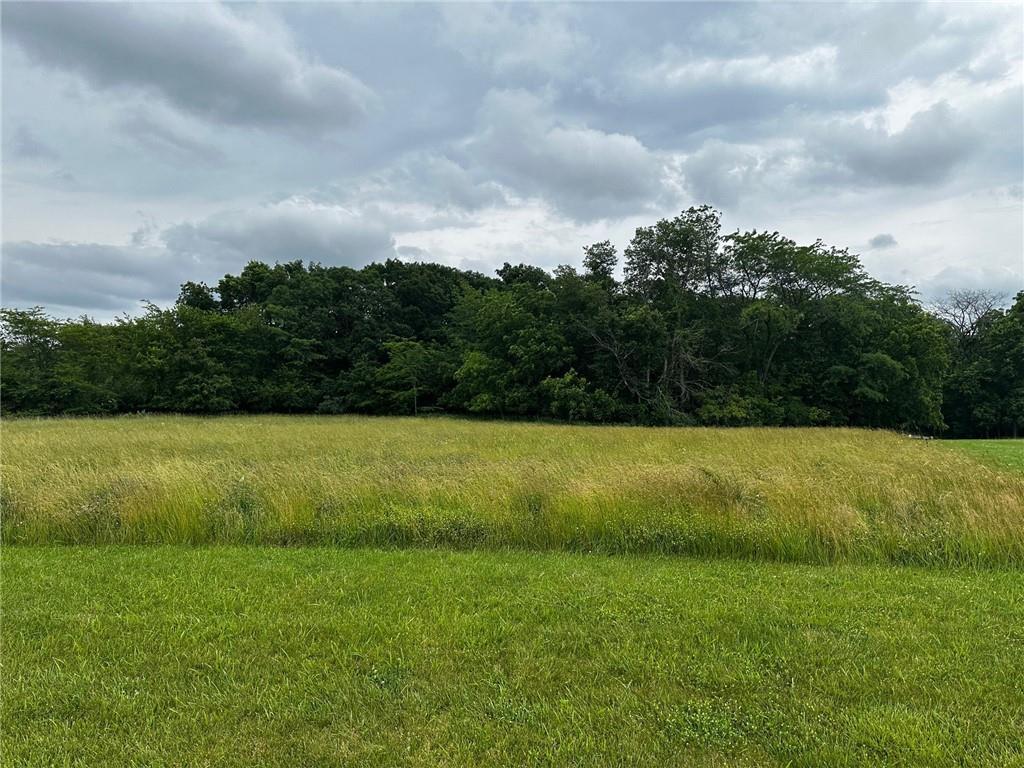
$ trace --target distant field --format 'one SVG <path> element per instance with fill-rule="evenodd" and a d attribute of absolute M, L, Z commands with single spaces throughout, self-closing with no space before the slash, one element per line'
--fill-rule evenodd
<path fill-rule="evenodd" d="M 208 419 L 156 416 L 113 419 L 10 420 L 3 425 L 3 536 L 8 543 L 251 543 L 542 549 L 617 552 L 656 552 L 808 562 L 840 561 L 995 565 L 1024 563 L 1024 475 L 954 445 L 908 439 L 891 433 L 840 429 L 661 429 L 496 423 L 461 420 L 340 417 L 240 417 Z"/>
<path fill-rule="evenodd" d="M 997 466 L 1006 467 L 1024 472 L 1024 439 L 1013 440 L 1007 439 L 999 440 L 969 440 L 947 441 L 948 445 Z"/>
<path fill-rule="evenodd" d="M 889 566 L 820 566 L 561 553 L 397 551 L 256 547 L 7 547 L 3 553 L 3 752 L 5 765 L 204 766 L 871 766 L 1024 766 L 1024 595 L 1019 572 L 920 569 Z"/>

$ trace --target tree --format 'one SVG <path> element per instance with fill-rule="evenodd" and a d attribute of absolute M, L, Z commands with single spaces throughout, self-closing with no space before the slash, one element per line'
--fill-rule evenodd
<path fill-rule="evenodd" d="M 220 303 L 210 288 L 204 283 L 198 283 L 191 281 L 186 281 L 181 287 L 177 303 L 182 306 L 188 306 L 196 309 L 212 311 L 220 309 Z"/>
<path fill-rule="evenodd" d="M 384 343 L 389 356 L 389 361 L 378 370 L 377 378 L 382 388 L 387 391 L 396 409 L 417 415 L 420 409 L 421 399 L 424 392 L 436 398 L 438 382 L 444 379 L 447 372 L 441 353 L 417 341 L 402 340 Z"/>
<path fill-rule="evenodd" d="M 1018 435 L 1024 430 L 1024 420 L 1021 407 L 1024 402 L 1024 292 L 1018 294 L 1012 307 L 1005 311 L 991 305 L 998 302 L 998 297 L 988 293 L 971 291 L 950 294 L 939 311 L 952 337 L 953 360 L 950 373 L 945 383 L 944 414 L 953 434 L 959 436 L 979 435 L 983 436 Z"/>
<path fill-rule="evenodd" d="M 944 298 L 937 303 L 934 312 L 936 316 L 948 324 L 958 339 L 965 339 L 975 336 L 984 318 L 1004 304 L 1006 297 L 993 291 L 969 289 L 950 290 Z"/>
<path fill-rule="evenodd" d="M 605 391 L 591 387 L 586 379 L 571 369 L 561 377 L 547 377 L 540 384 L 547 403 L 547 412 L 554 417 L 570 422 L 581 420 L 599 422 L 614 418 L 617 408 L 614 398 Z"/>
<path fill-rule="evenodd" d="M 675 218 L 659 220 L 654 226 L 638 228 L 625 254 L 625 285 L 630 292 L 651 302 L 667 293 L 704 291 L 709 294 L 717 294 L 723 284 L 725 262 L 720 250 L 719 234 L 721 226 L 718 212 L 709 206 L 692 207 Z"/>
<path fill-rule="evenodd" d="M 607 240 L 584 247 L 583 265 L 587 279 L 609 289 L 614 286 L 614 272 L 618 259 L 616 248 Z"/>
<path fill-rule="evenodd" d="M 2 382 L 0 402 L 5 413 L 49 414 L 63 412 L 64 405 L 59 396 L 59 387 L 56 377 L 56 364 L 59 351 L 59 339 L 60 323 L 49 318 L 41 306 L 26 310 L 0 309 L 0 363 L 2 367 Z"/>
<path fill-rule="evenodd" d="M 766 387 L 774 359 L 783 343 L 793 338 L 803 317 L 799 311 L 789 307 L 777 305 L 765 300 L 756 300 L 744 308 L 740 315 L 742 327 L 748 332 L 748 342 L 754 354 L 758 375 L 762 388 Z"/>

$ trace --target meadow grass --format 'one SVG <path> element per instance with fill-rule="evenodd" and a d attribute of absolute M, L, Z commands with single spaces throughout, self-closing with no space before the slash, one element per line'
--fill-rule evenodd
<path fill-rule="evenodd" d="M 204 766 L 946 766 L 1024 766 L 1024 595 L 1018 571 L 859 565 L 817 566 L 653 556 L 613 556 L 566 553 L 349 550 L 336 548 L 107 546 L 103 547 L 4 547 L 4 579 L 2 745 L 5 765 Z"/>
<path fill-rule="evenodd" d="M 588 551 L 677 553 L 807 562 L 842 561 L 998 565 L 1024 563 L 1024 475 L 935 441 L 912 440 L 889 432 L 846 429 L 747 429 L 599 427 L 405 418 L 247 416 L 209 419 L 150 415 L 145 418 L 18 420 L 3 423 L 2 535 L 6 543 L 248 543 L 544 549 Z"/>

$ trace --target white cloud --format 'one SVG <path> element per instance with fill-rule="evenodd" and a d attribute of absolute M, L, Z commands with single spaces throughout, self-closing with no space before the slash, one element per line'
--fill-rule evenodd
<path fill-rule="evenodd" d="M 837 80 L 836 61 L 838 49 L 830 45 L 819 45 L 794 54 L 777 57 L 763 55 L 732 58 L 695 58 L 673 46 L 667 47 L 653 66 L 633 72 L 636 81 L 648 87 L 689 89 L 698 86 L 726 87 L 740 85 L 790 89 L 811 88 L 819 89 L 834 85 Z"/>

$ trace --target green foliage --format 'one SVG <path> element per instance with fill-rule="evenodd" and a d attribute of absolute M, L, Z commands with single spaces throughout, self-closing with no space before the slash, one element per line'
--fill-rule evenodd
<path fill-rule="evenodd" d="M 615 399 L 605 391 L 590 387 L 586 379 L 571 369 L 561 377 L 548 377 L 541 382 L 541 388 L 546 401 L 548 414 L 568 422 L 579 421 L 600 422 L 611 421 L 616 417 L 618 405 Z"/>
<path fill-rule="evenodd" d="M 423 406 L 437 402 L 451 377 L 451 370 L 441 350 L 427 346 L 417 341 L 394 341 L 383 344 L 389 356 L 388 362 L 379 368 L 376 374 L 380 396 L 389 400 L 390 412 L 416 415 Z"/>
<path fill-rule="evenodd" d="M 991 310 L 977 320 L 976 325 L 960 328 L 950 325 L 949 332 L 953 339 L 954 364 L 945 385 L 945 408 L 952 433 L 958 436 L 978 435 L 988 437 L 1024 435 L 1024 292 L 1020 292 L 1010 310 Z"/>
<path fill-rule="evenodd" d="M 993 311 L 966 337 L 922 309 L 906 290 L 869 279 L 855 256 L 819 242 L 802 246 L 774 232 L 721 233 L 718 211 L 704 205 L 637 230 L 624 255 L 624 280 L 616 281 L 617 252 L 607 240 L 584 248 L 583 270 L 504 264 L 496 279 L 439 265 L 388 261 L 358 270 L 292 261 L 272 266 L 255 262 L 211 286 L 187 281 L 175 306 L 108 324 L 50 319 L 42 309 L 3 310 L 2 410 L 6 414 L 99 414 L 139 411 L 417 414 L 421 410 L 652 424 L 840 424 L 939 433 L 948 425 L 955 435 L 1015 434 L 1024 424 L 1024 326 L 1022 300 L 1008 312 Z"/>
<path fill-rule="evenodd" d="M 614 272 L 618 260 L 615 247 L 607 240 L 584 248 L 583 265 L 587 279 L 609 289 L 615 287 Z"/>

